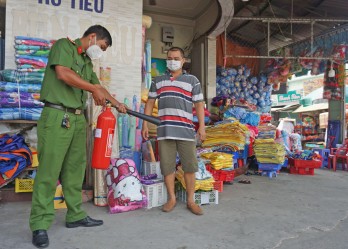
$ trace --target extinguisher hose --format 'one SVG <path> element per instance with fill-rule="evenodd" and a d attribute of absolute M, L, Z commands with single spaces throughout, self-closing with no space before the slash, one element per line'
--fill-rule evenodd
<path fill-rule="evenodd" d="M 158 118 L 148 115 L 138 112 L 137 112 L 129 109 L 128 108 L 126 112 L 130 115 L 134 116 L 149 122 L 157 126 L 160 124 L 160 120 Z M 106 100 L 106 104 L 110 104 L 112 103 L 108 100 Z M 113 107 L 117 108 L 114 106 L 113 106 Z"/>
<path fill-rule="evenodd" d="M 127 112 L 130 115 L 134 116 L 149 122 L 153 124 L 158 126 L 160 124 L 160 120 L 158 118 L 151 116 L 138 112 L 127 109 L 126 113 Z"/>

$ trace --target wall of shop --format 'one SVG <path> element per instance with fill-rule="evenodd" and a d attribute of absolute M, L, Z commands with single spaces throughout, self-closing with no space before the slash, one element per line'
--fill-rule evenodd
<path fill-rule="evenodd" d="M 5 68 L 15 68 L 14 53 L 14 36 L 20 35 L 36 37 L 47 39 L 57 39 L 68 36 L 74 39 L 82 36 L 84 31 L 90 26 L 96 24 L 100 24 L 106 27 L 111 33 L 113 40 L 113 46 L 109 48 L 100 62 L 102 66 L 107 66 L 111 68 L 111 78 L 110 91 L 122 100 L 125 96 L 130 98 L 134 95 L 140 95 L 141 83 L 142 34 L 142 1 L 127 0 L 119 1 L 104 0 L 68 1 L 40 0 L 7 0 L 6 7 L 6 49 Z"/>
<path fill-rule="evenodd" d="M 207 99 L 210 99 L 216 95 L 216 45 L 215 38 L 207 38 L 206 33 L 215 23 L 218 16 L 218 5 L 214 0 L 211 5 L 195 20 L 165 16 L 156 14 L 147 13 L 143 13 L 152 17 L 152 24 L 150 28 L 146 30 L 146 39 L 151 40 L 152 54 L 150 55 L 154 58 L 166 59 L 166 52 L 164 52 L 165 45 L 162 41 L 162 27 L 172 27 L 174 31 L 174 41 L 171 46 L 177 46 L 182 48 L 185 50 L 185 54 L 191 63 L 191 73 L 193 74 L 201 81 L 204 93 Z"/>
<path fill-rule="evenodd" d="M 151 40 L 151 57 L 165 59 L 166 57 L 166 52 L 162 52 L 165 47 L 165 43 L 162 42 L 162 27 L 172 27 L 174 31 L 174 41 L 171 46 L 175 46 L 183 48 L 187 47 L 192 43 L 195 21 L 181 18 L 171 17 L 153 14 L 143 13 L 152 17 L 152 24 L 150 28 L 146 30 L 146 39 Z"/>
<path fill-rule="evenodd" d="M 151 16 L 152 20 L 152 24 L 150 28 L 146 30 L 146 39 L 151 40 L 152 52 L 152 58 L 166 58 L 166 53 L 162 52 L 165 45 L 162 41 L 162 27 L 172 27 L 174 31 L 174 41 L 171 46 L 176 46 L 180 47 L 184 49 L 191 49 L 193 44 L 193 40 L 198 38 L 212 27 L 217 17 L 218 11 L 218 5 L 214 0 L 207 10 L 194 20 L 193 19 L 179 18 L 175 17 L 156 14 L 148 13 L 143 14 Z M 188 53 L 185 54 L 187 57 Z"/>

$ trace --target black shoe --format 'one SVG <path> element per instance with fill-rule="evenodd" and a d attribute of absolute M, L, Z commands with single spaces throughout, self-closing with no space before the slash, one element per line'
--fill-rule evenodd
<path fill-rule="evenodd" d="M 49 245 L 49 241 L 48 237 L 47 232 L 46 230 L 36 230 L 34 231 L 33 232 L 32 243 L 35 247 L 40 248 L 47 248 Z"/>
<path fill-rule="evenodd" d="M 91 217 L 87 216 L 86 218 L 73 222 L 66 222 L 66 227 L 69 228 L 73 228 L 82 226 L 83 227 L 90 227 L 99 226 L 103 225 L 103 221 L 101 220 L 92 219 Z"/>

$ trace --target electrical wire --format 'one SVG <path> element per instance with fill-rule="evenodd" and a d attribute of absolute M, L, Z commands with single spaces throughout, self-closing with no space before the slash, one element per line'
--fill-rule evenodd
<path fill-rule="evenodd" d="M 274 18 L 276 18 L 275 12 L 274 11 L 270 2 L 270 0 L 267 0 L 272 13 Z M 277 23 L 278 27 L 280 32 L 284 38 L 287 38 L 283 32 L 281 28 L 279 23 Z"/>

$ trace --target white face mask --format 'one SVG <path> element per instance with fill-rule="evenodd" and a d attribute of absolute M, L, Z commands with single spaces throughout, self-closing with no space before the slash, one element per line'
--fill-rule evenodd
<path fill-rule="evenodd" d="M 86 53 L 90 58 L 92 60 L 99 59 L 101 58 L 103 54 L 103 50 L 96 44 L 96 36 L 95 38 L 95 44 L 88 47 L 87 51 L 86 49 Z"/>
<path fill-rule="evenodd" d="M 171 71 L 177 71 L 181 69 L 182 67 L 181 61 L 171 60 L 166 60 L 167 68 Z"/>

